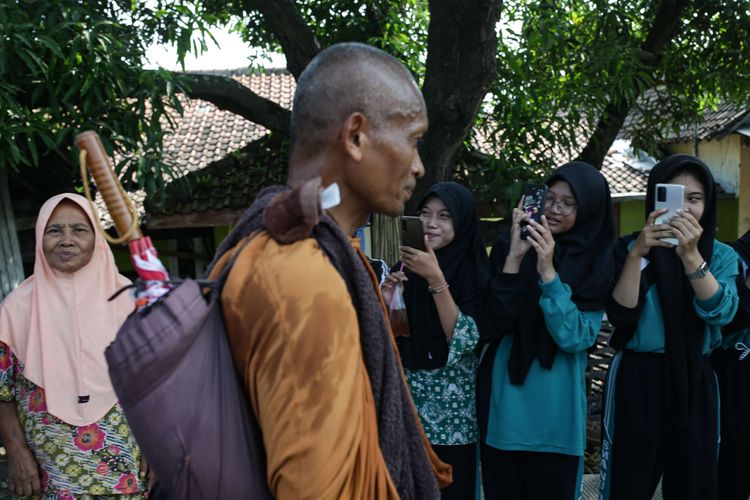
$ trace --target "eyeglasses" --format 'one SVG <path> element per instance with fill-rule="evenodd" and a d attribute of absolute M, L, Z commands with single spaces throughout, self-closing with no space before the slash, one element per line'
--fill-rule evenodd
<path fill-rule="evenodd" d="M 551 197 L 545 198 L 545 211 L 552 210 L 553 206 L 556 207 L 557 211 L 562 215 L 567 216 L 571 214 L 577 210 L 577 206 L 573 203 L 566 200 L 557 200 Z"/>

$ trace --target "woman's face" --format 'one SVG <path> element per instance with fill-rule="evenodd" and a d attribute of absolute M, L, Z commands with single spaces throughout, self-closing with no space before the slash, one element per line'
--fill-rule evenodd
<path fill-rule="evenodd" d="M 705 209 L 705 190 L 702 183 L 692 174 L 688 172 L 683 172 L 668 181 L 672 184 L 679 184 L 685 186 L 685 194 L 684 205 L 695 218 L 699 222 Z"/>
<path fill-rule="evenodd" d="M 422 222 L 425 235 L 428 239 L 428 243 L 433 250 L 438 250 L 447 246 L 453 241 L 455 234 L 452 216 L 447 207 L 437 196 L 430 196 L 426 201 L 420 210 L 419 215 Z"/>
<path fill-rule="evenodd" d="M 62 201 L 53 211 L 44 230 L 42 245 L 44 255 L 49 265 L 55 270 L 66 273 L 76 272 L 89 262 L 93 254 L 95 241 L 95 234 L 88 218 L 84 211 L 75 203 L 68 201 Z"/>
<path fill-rule="evenodd" d="M 554 235 L 562 234 L 570 230 L 575 224 L 577 212 L 577 202 L 567 182 L 562 180 L 557 180 L 549 186 L 545 201 L 545 214 L 551 233 Z"/>

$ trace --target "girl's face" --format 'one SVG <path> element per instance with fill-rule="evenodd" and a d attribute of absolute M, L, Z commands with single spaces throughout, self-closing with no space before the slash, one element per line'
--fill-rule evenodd
<path fill-rule="evenodd" d="M 453 241 L 455 234 L 452 216 L 447 207 L 438 197 L 433 195 L 429 197 L 419 211 L 419 216 L 422 222 L 425 235 L 427 237 L 429 246 L 434 250 L 438 250 L 447 246 Z"/>
<path fill-rule="evenodd" d="M 568 231 L 574 226 L 577 213 L 577 202 L 567 182 L 562 180 L 556 180 L 548 189 L 545 201 L 545 214 L 551 233 L 554 235 L 562 234 Z"/>
<path fill-rule="evenodd" d="M 685 195 L 684 206 L 699 222 L 705 209 L 705 190 L 702 183 L 692 174 L 688 172 L 683 172 L 668 181 L 672 184 L 679 184 L 685 186 Z"/>

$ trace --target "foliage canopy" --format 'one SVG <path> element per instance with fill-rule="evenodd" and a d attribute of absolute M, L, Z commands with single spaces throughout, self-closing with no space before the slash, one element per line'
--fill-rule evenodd
<path fill-rule="evenodd" d="M 703 111 L 726 100 L 746 108 L 750 102 L 750 0 L 506 0 L 501 4 L 495 0 L 254 0 L 154 1 L 97 0 L 93 2 L 24 0 L 0 5 L 0 168 L 20 169 L 37 163 L 42 151 L 56 151 L 69 158 L 73 134 L 84 128 L 103 130 L 108 145 L 120 154 L 122 174 L 154 193 L 162 185 L 168 166 L 161 158 L 161 144 L 170 112 L 181 110 L 176 94 L 197 83 L 186 75 L 142 70 L 146 47 L 154 40 L 176 43 L 179 57 L 202 50 L 213 26 L 232 25 L 250 45 L 267 52 L 283 52 L 295 77 L 320 48 L 347 39 L 370 43 L 393 54 L 412 70 L 425 92 L 432 128 L 421 149 L 432 172 L 422 185 L 453 177 L 471 186 L 484 202 L 513 198 L 523 179 L 543 175 L 563 159 L 581 158 L 599 166 L 607 150 L 626 122 L 626 133 L 636 148 L 658 155 L 660 144 L 672 131 L 695 122 Z M 254 110 L 248 105 L 244 115 L 283 134 L 286 110 Z"/>

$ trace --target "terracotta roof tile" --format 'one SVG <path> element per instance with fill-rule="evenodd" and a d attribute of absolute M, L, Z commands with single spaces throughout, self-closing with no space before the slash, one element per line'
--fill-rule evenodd
<path fill-rule="evenodd" d="M 717 104 L 716 109 L 709 108 L 704 110 L 697 123 L 684 125 L 676 132 L 669 130 L 663 130 L 665 144 L 693 140 L 694 136 L 699 140 L 707 140 L 721 137 L 734 131 L 738 126 L 750 124 L 750 109 L 731 103 L 725 103 Z M 657 102 L 657 92 L 653 90 L 648 90 L 639 97 L 637 106 L 627 117 L 618 137 L 628 137 L 628 132 L 640 119 L 638 108 L 660 106 Z M 664 95 L 660 98 L 667 101 L 670 96 Z"/>
<path fill-rule="evenodd" d="M 183 99 L 184 115 L 175 117 L 178 125 L 176 130 L 165 137 L 165 156 L 194 180 L 202 178 L 189 195 L 174 193 L 164 209 L 149 203 L 149 213 L 157 214 L 212 210 L 239 209 L 246 207 L 263 184 L 259 170 L 227 160 L 228 155 L 247 146 L 246 154 L 258 154 L 258 146 L 252 144 L 267 133 L 266 129 L 228 111 L 223 111 L 204 101 Z M 211 71 L 210 73 L 234 78 L 257 93 L 276 102 L 287 109 L 291 109 L 295 85 L 293 76 L 284 70 L 269 70 L 264 73 L 249 75 L 243 70 Z M 610 152 L 603 162 L 602 172 L 609 182 L 613 196 L 644 196 L 648 172 L 629 164 L 627 156 Z M 707 111 L 698 129 L 699 138 L 704 139 L 717 136 L 750 116 L 731 105 L 721 105 L 715 110 Z M 558 164 L 569 160 L 568 155 L 553 147 L 545 147 L 544 155 L 552 154 Z M 286 160 L 277 156 L 271 159 L 268 152 L 261 154 L 262 159 L 253 163 L 270 162 L 277 166 Z M 678 136 L 670 137 L 670 142 L 692 138 L 693 130 L 685 128 Z M 481 141 L 473 143 L 480 151 L 488 149 L 488 143 Z M 587 138 L 582 133 L 580 144 L 585 144 Z M 638 118 L 630 115 L 628 123 Z M 214 179 L 207 183 L 206 178 Z"/>
<path fill-rule="evenodd" d="M 632 195 L 645 196 L 648 174 L 648 172 L 635 168 L 630 165 L 618 155 L 613 155 L 609 154 L 604 160 L 601 171 L 604 176 L 607 180 L 610 187 L 610 191 L 613 197 Z"/>
<path fill-rule="evenodd" d="M 164 137 L 164 156 L 180 170 L 191 171 L 202 168 L 220 159 L 265 135 L 269 131 L 261 126 L 231 112 L 218 109 L 215 105 L 201 100 L 191 100 L 181 96 L 184 112 L 183 117 L 175 116 L 178 128 Z M 210 73 L 235 79 L 261 96 L 271 100 L 290 110 L 296 85 L 293 76 L 285 70 L 268 70 L 262 74 L 248 75 L 245 69 Z"/>

